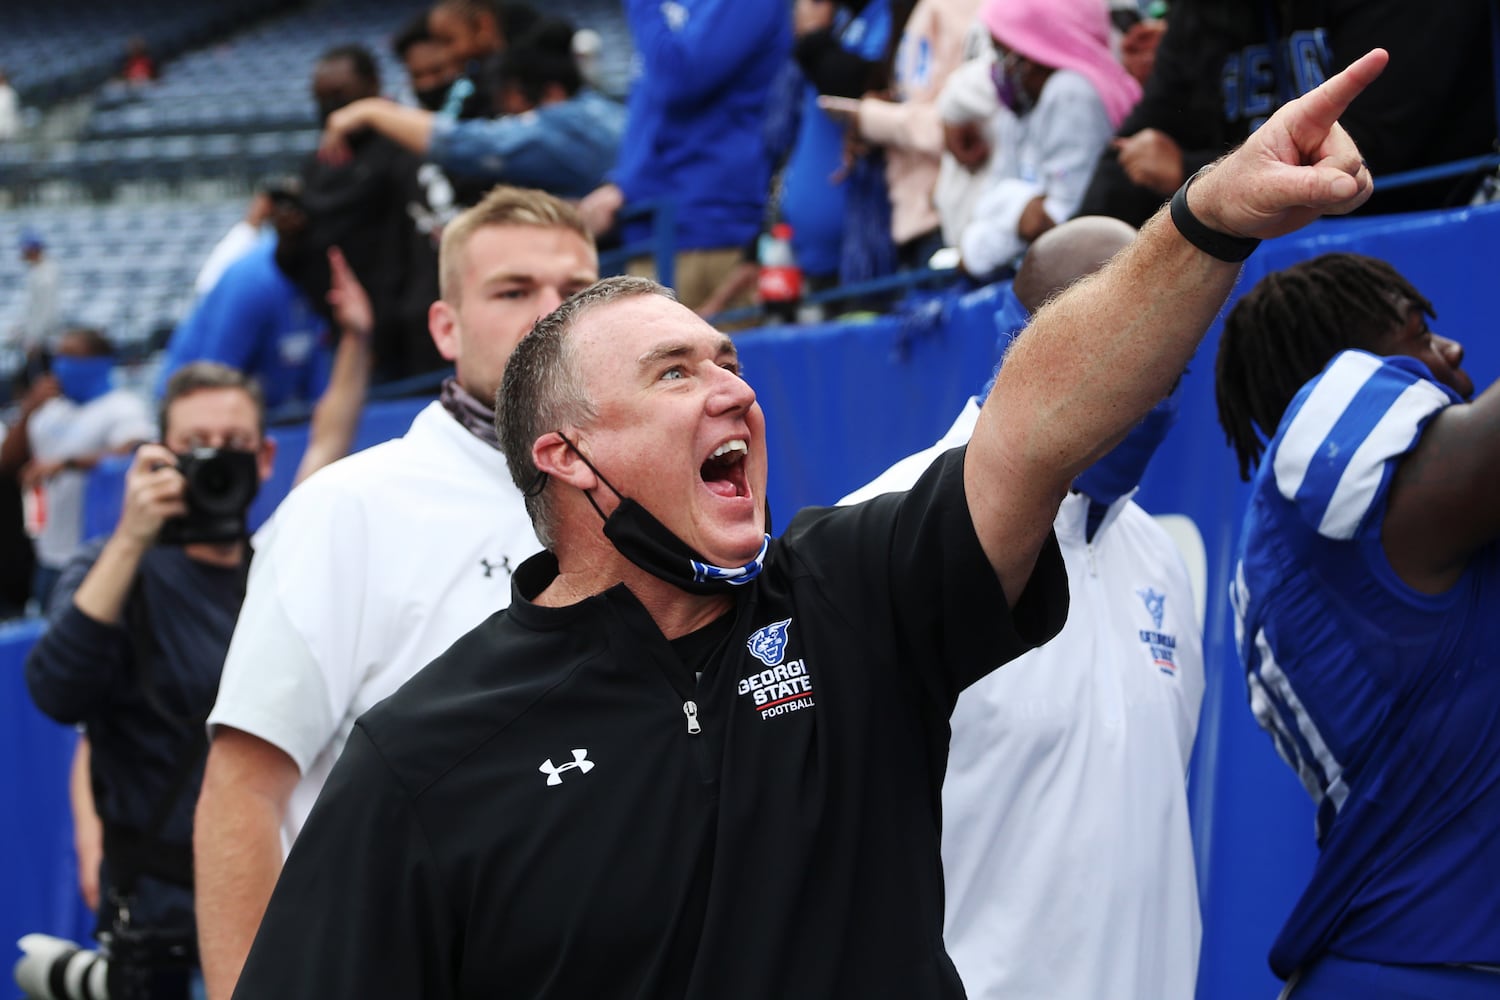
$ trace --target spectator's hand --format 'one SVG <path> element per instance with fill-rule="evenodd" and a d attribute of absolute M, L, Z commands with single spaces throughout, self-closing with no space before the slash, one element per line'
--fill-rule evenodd
<path fill-rule="evenodd" d="M 334 318 L 342 334 L 368 338 L 372 332 L 374 323 L 373 308 L 366 290 L 357 277 L 338 247 L 330 247 L 327 252 L 330 269 L 330 286 L 326 298 L 333 311 Z"/>
<path fill-rule="evenodd" d="M 945 122 L 943 126 L 945 143 L 946 148 L 959 164 L 972 173 L 976 171 L 986 163 L 990 156 L 991 151 L 979 122 L 955 124 Z"/>
<path fill-rule="evenodd" d="M 20 404 L 22 414 L 29 414 L 33 412 L 46 402 L 61 395 L 60 386 L 55 376 L 49 373 L 35 379 L 22 397 Z"/>
<path fill-rule="evenodd" d="M 825 95 L 821 95 L 817 98 L 816 105 L 835 121 L 852 128 L 858 130 L 861 101 L 857 99 Z"/>
<path fill-rule="evenodd" d="M 252 197 L 243 220 L 250 225 L 258 228 L 270 218 L 273 207 L 272 199 L 269 193 L 264 191 L 257 191 Z"/>
<path fill-rule="evenodd" d="M 1165 21 L 1160 19 L 1150 19 L 1136 22 L 1124 34 L 1121 40 L 1121 64 L 1143 87 L 1152 71 L 1158 46 L 1167 26 Z"/>
<path fill-rule="evenodd" d="M 1188 190 L 1191 211 L 1209 228 L 1235 236 L 1266 239 L 1292 232 L 1322 215 L 1348 213 L 1363 204 L 1373 192 L 1373 179 L 1356 146 L 1337 121 L 1351 103 L 1384 70 L 1389 58 L 1384 49 L 1374 49 L 1310 92 L 1283 106 L 1241 146 L 1200 176 Z"/>
<path fill-rule="evenodd" d="M 144 547 L 153 544 L 165 520 L 185 515 L 188 509 L 184 498 L 185 480 L 176 467 L 177 457 L 160 444 L 143 444 L 137 450 L 125 478 L 125 495 L 115 535 Z"/>
<path fill-rule="evenodd" d="M 793 20 L 794 34 L 799 38 L 817 31 L 832 27 L 835 4 L 829 0 L 796 0 L 793 12 Z"/>
<path fill-rule="evenodd" d="M 1017 235 L 1029 243 L 1051 229 L 1056 224 L 1045 210 L 1045 195 L 1036 195 L 1024 208 L 1017 225 Z"/>
<path fill-rule="evenodd" d="M 1177 142 L 1165 133 L 1148 127 L 1130 136 L 1112 140 L 1122 169 L 1132 183 L 1146 188 L 1164 197 L 1170 196 L 1184 182 L 1184 169 L 1182 152 Z"/>
<path fill-rule="evenodd" d="M 20 482 L 23 489 L 31 489 L 41 487 L 66 467 L 66 460 L 47 461 L 32 459 L 23 466 L 20 472 Z"/>
<path fill-rule="evenodd" d="M 596 189 L 579 202 L 578 210 L 588 228 L 596 235 L 601 235 L 613 228 L 616 215 L 624 202 L 624 194 L 616 184 L 607 183 Z"/>
<path fill-rule="evenodd" d="M 336 167 L 347 162 L 353 157 L 348 141 L 350 136 L 368 126 L 368 114 L 377 98 L 363 98 L 354 101 L 333 112 L 326 120 L 317 156 L 323 162 Z"/>

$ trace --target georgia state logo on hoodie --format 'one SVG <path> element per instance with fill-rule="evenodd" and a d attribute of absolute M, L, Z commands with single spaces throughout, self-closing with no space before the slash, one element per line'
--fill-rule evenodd
<path fill-rule="evenodd" d="M 751 663 L 752 670 L 738 682 L 738 694 L 749 699 L 762 720 L 813 707 L 814 703 L 811 679 L 804 660 L 800 658 L 785 662 L 792 618 L 762 626 L 747 638 L 746 647 L 757 663 Z M 764 669 L 752 669 L 758 665 Z"/>

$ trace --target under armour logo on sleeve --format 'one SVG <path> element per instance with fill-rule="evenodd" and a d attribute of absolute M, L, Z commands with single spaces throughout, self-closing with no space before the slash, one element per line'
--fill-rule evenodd
<path fill-rule="evenodd" d="M 555 765 L 549 757 L 538 768 L 539 772 L 548 775 L 546 785 L 551 786 L 561 785 L 562 781 L 562 773 L 576 768 L 581 774 L 585 774 L 594 768 L 595 762 L 587 760 L 587 749 L 572 749 L 572 755 L 574 759 L 561 765 Z"/>
<path fill-rule="evenodd" d="M 502 570 L 508 578 L 512 573 L 511 559 L 507 556 L 502 556 L 498 563 L 492 563 L 486 558 L 481 558 L 480 563 L 483 573 L 484 578 L 489 579 L 496 570 Z"/>

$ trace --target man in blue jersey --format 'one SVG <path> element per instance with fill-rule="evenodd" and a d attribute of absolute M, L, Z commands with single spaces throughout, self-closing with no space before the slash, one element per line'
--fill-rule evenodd
<path fill-rule="evenodd" d="M 300 184 L 294 183 L 270 193 L 271 221 L 276 232 L 258 238 L 251 247 L 232 262 L 176 328 L 168 344 L 157 385 L 157 395 L 164 394 L 169 377 L 191 361 L 203 360 L 220 362 L 256 380 L 266 407 L 271 411 L 290 404 L 312 404 L 327 386 L 332 362 L 327 325 L 316 307 L 277 265 L 278 249 L 303 239 L 308 219 L 300 197 Z"/>
<path fill-rule="evenodd" d="M 762 132 L 772 82 L 791 51 L 791 17 L 788 3 L 747 3 L 740 0 L 625 0 L 624 9 L 640 71 L 630 85 L 627 123 L 617 162 L 607 181 L 579 202 L 580 213 L 598 236 L 619 225 L 621 239 L 633 248 L 652 236 L 651 218 L 617 219 L 620 211 L 648 204 L 675 208 L 675 290 L 688 308 L 698 308 L 742 260 L 742 249 L 761 229 L 770 179 L 770 165 Z M 656 276 L 649 254 L 631 258 L 629 273 Z M 730 307 L 749 303 L 743 298 L 726 303 Z"/>
<path fill-rule="evenodd" d="M 1252 711 L 1316 802 L 1319 858 L 1311 880 L 1271 950 L 1270 963 L 1294 997 L 1500 997 L 1500 960 L 1500 840 L 1492 835 L 1500 820 L 1500 622 L 1494 611 L 1500 596 L 1500 480 L 1495 475 L 1500 392 L 1493 386 L 1471 402 L 1473 383 L 1461 369 L 1462 346 L 1428 329 L 1435 308 L 1405 279 L 1382 260 L 1342 253 L 1325 255 L 1265 277 L 1229 314 L 1218 354 L 1216 384 L 1220 419 L 1253 488 L 1231 593 Z"/>

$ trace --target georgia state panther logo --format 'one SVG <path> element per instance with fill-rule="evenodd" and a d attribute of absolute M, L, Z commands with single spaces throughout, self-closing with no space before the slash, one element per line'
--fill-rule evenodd
<path fill-rule="evenodd" d="M 1154 665 L 1160 669 L 1162 673 L 1175 677 L 1177 670 L 1175 659 L 1176 636 L 1162 632 L 1164 620 L 1166 595 L 1149 587 L 1138 592 L 1153 623 L 1153 630 L 1140 629 L 1137 635 L 1143 644 L 1148 647 Z"/>
<path fill-rule="evenodd" d="M 799 658 L 786 662 L 789 626 L 791 618 L 761 627 L 748 637 L 746 644 L 749 651 L 764 667 L 738 681 L 737 693 L 748 700 L 763 720 L 810 708 L 814 705 L 812 679 L 804 660 Z"/>
<path fill-rule="evenodd" d="M 1163 624 L 1164 616 L 1165 594 L 1159 593 L 1149 587 L 1144 590 L 1136 591 L 1142 599 L 1151 617 L 1155 628 L 1159 630 Z"/>
<path fill-rule="evenodd" d="M 752 655 L 769 667 L 773 667 L 781 663 L 785 655 L 789 629 L 791 618 L 761 627 L 747 639 L 747 647 Z"/>

